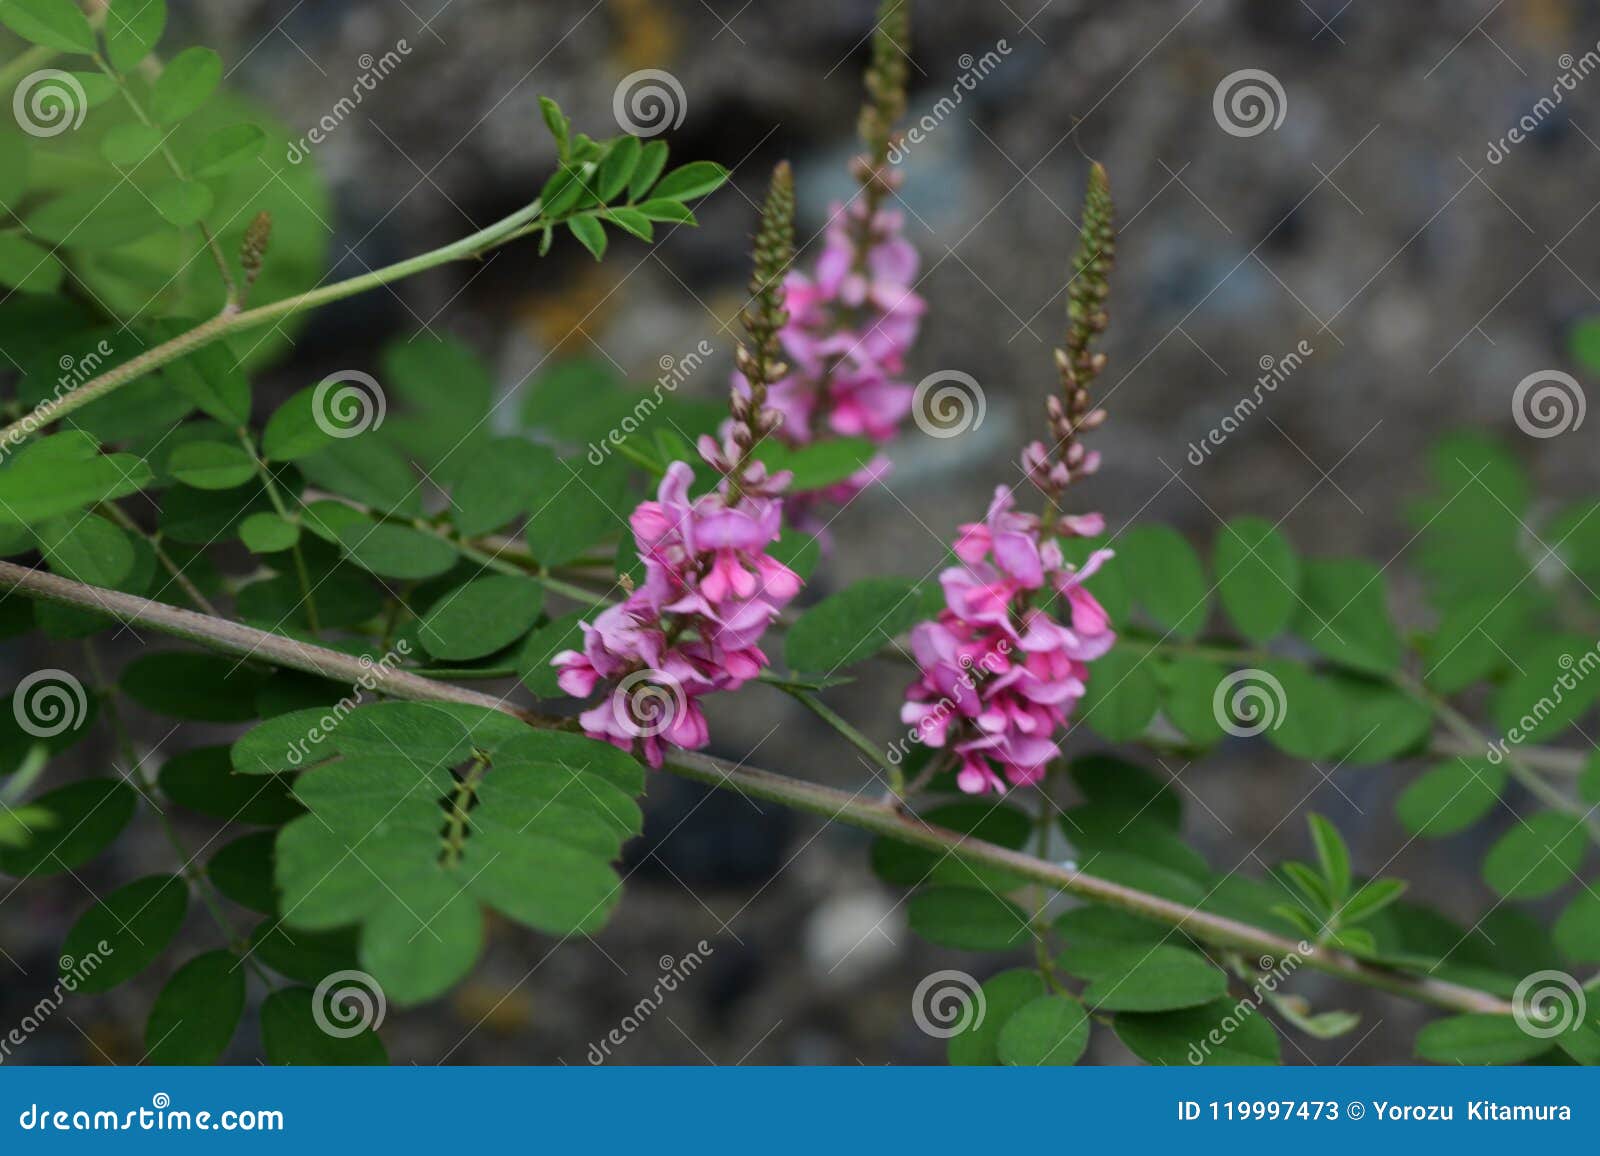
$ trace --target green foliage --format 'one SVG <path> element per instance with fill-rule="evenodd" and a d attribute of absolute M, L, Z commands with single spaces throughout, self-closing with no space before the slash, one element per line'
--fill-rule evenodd
<path fill-rule="evenodd" d="M 828 675 L 870 657 L 911 626 L 933 615 L 942 603 L 942 593 L 935 584 L 923 585 L 904 579 L 878 578 L 861 581 L 807 610 L 793 625 L 785 640 L 785 659 L 794 670 Z"/>

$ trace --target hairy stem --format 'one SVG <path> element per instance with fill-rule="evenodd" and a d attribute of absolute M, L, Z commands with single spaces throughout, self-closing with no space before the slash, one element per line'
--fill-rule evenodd
<path fill-rule="evenodd" d="M 855 794 L 691 752 L 679 752 L 668 766 L 675 774 L 814 814 L 941 853 L 957 854 L 1067 894 L 1154 919 L 1211 946 L 1301 958 L 1306 966 L 1359 983 L 1453 1011 L 1509 1015 L 1511 1004 L 1490 993 L 1384 966 L 1318 944 L 1303 951 L 1298 943 L 1270 931 L 1184 905 L 1058 864 L 928 824 L 890 803 L 868 801 Z M 500 711 L 538 727 L 564 725 L 488 695 L 367 662 L 361 658 L 134 596 L 98 588 L 7 562 L 0 562 L 0 587 L 31 597 L 98 611 L 221 651 L 344 681 L 366 681 L 375 691 L 398 698 L 462 703 Z"/>

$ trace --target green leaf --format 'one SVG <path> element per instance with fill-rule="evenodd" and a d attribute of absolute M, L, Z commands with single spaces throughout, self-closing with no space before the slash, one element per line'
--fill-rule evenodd
<path fill-rule="evenodd" d="M 148 194 L 163 218 L 172 224 L 181 227 L 196 223 L 209 212 L 214 203 L 214 197 L 210 189 L 204 184 L 181 180 L 172 180 L 152 188 Z"/>
<path fill-rule="evenodd" d="M 133 816 L 137 801 L 135 793 L 122 781 L 109 779 L 87 779 L 56 789 L 29 802 L 25 824 L 26 841 L 19 846 L 0 846 L 0 871 L 19 877 L 42 876 L 76 869 L 100 854 L 116 840 Z"/>
<path fill-rule="evenodd" d="M 409 458 L 392 444 L 369 431 L 363 435 L 339 440 L 316 453 L 296 458 L 299 469 L 314 484 L 384 512 L 418 516 L 421 512 L 421 488 Z"/>
<path fill-rule="evenodd" d="M 1343 904 L 1338 913 L 1340 922 L 1346 926 L 1366 920 L 1388 905 L 1398 900 L 1408 887 L 1402 880 L 1384 878 L 1370 881 L 1361 886 L 1351 898 Z"/>
<path fill-rule="evenodd" d="M 167 62 L 152 89 L 149 104 L 150 115 L 157 123 L 168 125 L 181 121 L 200 109 L 212 95 L 222 77 L 222 61 L 217 53 L 205 47 L 196 46 L 184 50 Z"/>
<path fill-rule="evenodd" d="M 950 1036 L 947 1046 L 947 1061 L 953 1066 L 992 1066 L 1000 1063 L 998 1044 L 1001 1032 L 1012 1015 L 1031 1000 L 1043 994 L 1044 986 L 1040 973 L 1031 969 L 1013 969 L 998 973 L 983 983 L 976 999 L 968 998 L 964 985 L 958 979 L 956 987 L 934 986 L 931 995 L 932 1002 L 953 997 L 959 1002 L 953 1010 L 945 1003 L 942 1017 L 938 1015 L 941 1005 L 936 1002 L 926 1010 L 941 1027 L 947 1020 L 954 1019 L 955 1034 Z"/>
<path fill-rule="evenodd" d="M 1442 694 L 1454 694 L 1483 679 L 1494 676 L 1507 666 L 1507 656 L 1526 635 L 1527 602 L 1518 598 L 1472 599 L 1447 609 L 1438 628 L 1422 645 L 1426 661 L 1424 677 L 1429 687 Z"/>
<path fill-rule="evenodd" d="M 1027 946 L 1034 940 L 1026 914 L 1013 903 L 988 891 L 964 887 L 939 886 L 926 889 L 913 896 L 908 904 L 909 922 L 913 931 L 932 942 L 943 946 L 971 950 L 998 950 Z"/>
<path fill-rule="evenodd" d="M 1345 740 L 1356 744 L 1343 754 L 1343 763 L 1352 766 L 1373 765 L 1424 747 L 1433 725 L 1433 712 L 1429 704 L 1388 684 L 1341 676 L 1333 680 L 1344 703 Z"/>
<path fill-rule="evenodd" d="M 562 651 L 572 649 L 582 650 L 583 643 L 581 624 L 588 616 L 588 612 L 576 611 L 552 620 L 528 636 L 515 662 L 521 681 L 536 697 L 553 698 L 563 694 L 557 682 L 558 673 L 552 665 L 553 658 Z"/>
<path fill-rule="evenodd" d="M 165 0 L 112 0 L 107 10 L 103 30 L 109 63 L 119 72 L 127 72 L 145 58 L 159 40 L 166 25 L 167 13 Z"/>
<path fill-rule="evenodd" d="M 1176 833 L 1181 824 L 1182 800 L 1173 788 L 1142 767 L 1114 755 L 1096 754 L 1076 758 L 1070 765 L 1069 774 L 1077 788 L 1092 804 L 1149 818 Z"/>
<path fill-rule="evenodd" d="M 1600 963 L 1600 896 L 1586 886 L 1563 911 L 1554 928 L 1555 944 L 1566 958 L 1576 963 Z"/>
<path fill-rule="evenodd" d="M 207 414 L 228 427 L 245 426 L 250 420 L 251 396 L 249 381 L 227 343 L 216 343 L 196 350 L 164 367 L 162 373 L 164 379 Z"/>
<path fill-rule="evenodd" d="M 121 248 L 150 234 L 165 231 L 168 227 L 145 195 L 129 183 L 103 185 L 98 182 L 84 182 L 24 213 L 24 221 L 36 240 L 82 252 Z"/>
<path fill-rule="evenodd" d="M 1545 811 L 1519 821 L 1494 844 L 1483 864 L 1484 878 L 1495 891 L 1506 898 L 1525 899 L 1545 895 L 1566 883 L 1577 869 L 1587 845 L 1584 824 L 1576 817 L 1552 811 Z"/>
<path fill-rule="evenodd" d="M 570 141 L 570 129 L 568 120 L 553 99 L 542 96 L 539 99 L 541 114 L 558 147 L 558 154 L 563 160 L 568 156 Z"/>
<path fill-rule="evenodd" d="M 1379 568 L 1361 559 L 1326 559 L 1306 562 L 1304 570 L 1301 605 L 1296 629 L 1310 645 L 1329 660 L 1367 674 L 1384 675 L 1395 669 L 1401 657 L 1402 645 L 1388 613 L 1385 585 Z"/>
<path fill-rule="evenodd" d="M 1088 945 L 1071 945 L 1058 958 L 1058 963 L 1067 973 L 1090 981 L 1081 996 L 1086 1004 L 1105 1011 L 1162 1011 L 1205 1004 L 1227 993 L 1226 975 L 1194 951 L 1168 943 L 1154 946 Z"/>
<path fill-rule="evenodd" d="M 1157 676 L 1157 663 L 1152 660 L 1150 647 L 1140 643 L 1120 643 L 1093 664 L 1077 718 L 1098 735 L 1112 742 L 1132 741 L 1143 734 L 1159 706 L 1160 686 Z"/>
<path fill-rule="evenodd" d="M 110 163 L 119 167 L 130 168 L 136 167 L 158 151 L 166 135 L 158 128 L 134 120 L 110 128 L 101 139 L 100 148 L 101 155 Z"/>
<path fill-rule="evenodd" d="M 475 580 L 443 595 L 424 615 L 418 627 L 418 640 L 426 651 L 436 659 L 469 660 L 491 654 L 508 646 L 532 627 L 538 616 L 543 598 L 543 587 L 533 580 L 509 575 L 495 575 Z"/>
<path fill-rule="evenodd" d="M 300 538 L 300 527 L 294 522 L 290 521 L 275 513 L 262 512 L 248 516 L 239 525 L 239 536 L 244 545 L 253 553 L 264 554 L 276 553 L 292 548 Z"/>
<path fill-rule="evenodd" d="M 624 464 L 613 463 L 596 469 L 581 459 L 555 459 L 538 465 L 533 475 L 536 497 L 523 532 L 535 557 L 544 565 L 560 565 L 573 560 L 595 545 L 626 530 L 628 514 L 633 504 L 627 497 L 628 471 Z"/>
<path fill-rule="evenodd" d="M 183 880 L 171 875 L 151 875 L 138 880 L 110 893 L 81 917 L 68 934 L 62 948 L 61 975 L 81 974 L 76 990 L 91 993 L 107 991 L 145 970 L 163 951 L 182 925 L 187 908 L 188 892 Z"/>
<path fill-rule="evenodd" d="M 214 855 L 207 866 L 207 878 L 223 896 L 251 910 L 270 915 L 276 911 L 276 897 L 273 879 L 273 847 L 276 831 L 264 830 L 240 837 L 225 845 Z"/>
<path fill-rule="evenodd" d="M 1225 732 L 1215 706 L 1216 692 L 1228 674 L 1225 668 L 1215 662 L 1191 658 L 1180 658 L 1161 667 L 1158 672 L 1164 691 L 1162 709 L 1167 718 L 1188 738 L 1199 744 L 1209 745 L 1221 739 Z"/>
<path fill-rule="evenodd" d="M 1593 644 L 1578 635 L 1523 637 L 1516 651 L 1517 669 L 1492 700 L 1491 713 L 1496 723 L 1513 743 L 1540 742 L 1557 736 L 1592 706 L 1600 692 L 1600 679 L 1589 678 L 1583 662 Z"/>
<path fill-rule="evenodd" d="M 1287 539 L 1267 520 L 1254 517 L 1233 518 L 1218 533 L 1214 547 L 1213 567 L 1217 577 L 1219 597 L 1230 619 L 1245 637 L 1258 642 L 1269 640 L 1287 629 L 1298 605 L 1300 563 Z"/>
<path fill-rule="evenodd" d="M 475 537 L 500 529 L 537 505 L 541 507 L 551 501 L 551 494 L 540 494 L 539 481 L 552 477 L 559 466 L 552 450 L 519 438 L 502 438 L 489 441 L 465 465 L 452 491 L 453 520 L 458 531 L 464 536 Z"/>
<path fill-rule="evenodd" d="M 344 527 L 339 534 L 339 540 L 349 561 L 366 570 L 384 577 L 406 580 L 417 580 L 435 577 L 452 569 L 460 557 L 455 546 L 440 537 L 391 523 L 371 523 Z"/>
<path fill-rule="evenodd" d="M 602 211 L 599 215 L 615 224 L 629 233 L 647 242 L 653 240 L 654 230 L 651 221 L 641 213 L 635 210 L 623 207 L 617 207 Z"/>
<path fill-rule="evenodd" d="M 1072 909 L 1057 917 L 1053 926 L 1060 936 L 1075 946 L 1096 947 L 1141 947 L 1147 949 L 1163 944 L 1174 935 L 1172 929 L 1162 924 L 1113 908 L 1090 905 Z"/>
<path fill-rule="evenodd" d="M 274 826 L 300 815 L 303 809 L 291 798 L 287 776 L 247 776 L 234 773 L 230 761 L 230 747 L 217 745 L 197 748 L 172 756 L 161 768 L 158 779 L 162 793 L 175 803 L 201 814 L 227 821 Z"/>
<path fill-rule="evenodd" d="M 91 55 L 95 50 L 94 34 L 85 15 L 72 0 L 6 0 L 0 8 L 0 22 L 31 43 L 56 50 Z"/>
<path fill-rule="evenodd" d="M 1350 893 L 1351 873 L 1348 850 L 1344 841 L 1337 829 L 1330 821 L 1320 814 L 1313 813 L 1308 816 L 1308 824 L 1322 875 L 1329 885 L 1331 899 L 1336 903 L 1341 901 Z"/>
<path fill-rule="evenodd" d="M 1161 524 L 1145 524 L 1133 528 L 1119 537 L 1115 544 L 1131 592 L 1157 625 L 1181 638 L 1193 638 L 1205 624 L 1209 605 L 1209 586 L 1203 565 L 1193 549 L 1176 530 Z"/>
<path fill-rule="evenodd" d="M 1553 1046 L 1551 1039 L 1529 1035 L 1511 1015 L 1467 1014 L 1440 1019 L 1426 1026 L 1416 1038 L 1416 1051 L 1420 1058 L 1438 1063 L 1455 1065 L 1512 1064 L 1524 1062 L 1542 1054 Z"/>
<path fill-rule="evenodd" d="M 93 439 L 74 433 L 59 433 L 25 445 L 0 471 L 0 526 L 34 524 L 104 501 L 136 492 L 151 481 L 151 469 L 133 455 L 117 454 L 101 455 Z"/>
<path fill-rule="evenodd" d="M 1263 663 L 1260 669 L 1269 677 L 1263 680 L 1251 680 L 1250 685 L 1259 685 L 1266 693 L 1258 702 L 1269 713 L 1249 722 L 1250 730 L 1264 721 L 1268 725 L 1264 735 L 1272 745 L 1296 758 L 1319 760 L 1334 756 L 1345 747 L 1346 727 L 1344 714 L 1347 704 L 1337 684 L 1329 679 L 1315 676 L 1302 663 L 1274 658 Z"/>
<path fill-rule="evenodd" d="M 1489 762 L 1486 758 L 1458 759 L 1435 766 L 1412 783 L 1396 802 L 1396 814 L 1403 826 L 1413 834 L 1431 838 L 1446 836 L 1463 830 L 1479 820 L 1494 806 L 1505 786 L 1507 773 L 1502 765 Z"/>
<path fill-rule="evenodd" d="M 693 225 L 697 223 L 695 215 L 678 201 L 657 199 L 644 202 L 633 207 L 648 220 L 678 224 Z"/>
<path fill-rule="evenodd" d="M 608 241 L 604 228 L 595 217 L 586 215 L 574 217 L 567 221 L 567 226 L 574 236 L 594 257 L 597 261 L 602 259 L 606 250 Z"/>
<path fill-rule="evenodd" d="M 317 423 L 314 403 L 315 387 L 308 387 L 291 396 L 273 414 L 266 424 L 262 437 L 262 453 L 267 460 L 278 462 L 293 461 L 325 449 L 333 443 L 333 437 Z"/>
<path fill-rule="evenodd" d="M 186 652 L 163 652 L 143 655 L 126 665 L 119 680 L 123 692 L 144 708 L 155 713 L 199 721 L 226 722 L 244 721 L 257 717 L 254 702 L 263 675 L 230 656 Z"/>
<path fill-rule="evenodd" d="M 596 187 L 599 200 L 603 203 L 609 203 L 627 186 L 641 157 L 642 145 L 638 137 L 624 136 L 614 142 L 601 162 L 596 178 Z"/>
<path fill-rule="evenodd" d="M 0 233 L 0 286 L 32 293 L 49 293 L 59 288 L 63 275 L 63 267 L 55 255 L 31 243 L 18 233 Z"/>
<path fill-rule="evenodd" d="M 785 660 L 793 670 L 829 674 L 868 658 L 916 623 L 934 616 L 942 602 L 942 594 L 937 587 L 920 587 L 907 579 L 875 578 L 858 582 L 804 612 L 785 637 Z"/>
<path fill-rule="evenodd" d="M 138 557 L 133 539 L 119 527 L 99 516 L 79 517 L 75 515 L 44 522 L 33 528 L 39 547 L 53 570 L 77 581 L 104 587 L 116 587 L 132 574 Z"/>
<path fill-rule="evenodd" d="M 251 123 L 239 123 L 226 126 L 211 133 L 191 154 L 190 165 L 192 176 L 202 180 L 223 176 L 254 160 L 261 153 L 267 134 L 258 126 Z"/>
<path fill-rule="evenodd" d="M 658 139 L 644 145 L 629 182 L 628 197 L 629 201 L 637 201 L 648 193 L 660 175 L 668 159 L 669 147 L 666 142 Z"/>
<path fill-rule="evenodd" d="M 174 477 L 188 485 L 205 490 L 219 490 L 232 489 L 242 485 L 255 476 L 256 464 L 240 447 L 217 442 L 195 441 L 178 447 L 169 460 L 169 468 Z"/>
<path fill-rule="evenodd" d="M 438 873 L 430 887 L 409 889 L 402 900 L 389 896 L 365 922 L 360 936 L 359 959 L 363 968 L 380 979 L 386 996 L 398 1005 L 411 1005 L 429 1000 L 449 989 L 472 969 L 482 951 L 484 918 L 473 895 L 462 889 L 459 881 Z"/>
<path fill-rule="evenodd" d="M 377 1034 L 368 1028 L 349 1036 L 332 1036 L 319 1025 L 313 992 L 306 988 L 288 988 L 270 994 L 261 1007 L 261 1035 L 267 1060 L 272 1063 L 308 1066 L 335 1065 L 381 1065 L 387 1063 L 387 1052 Z M 320 1012 L 324 1022 L 330 1022 L 326 1008 Z"/>
<path fill-rule="evenodd" d="M 1003 1064 L 1018 1066 L 1071 1066 L 1077 1063 L 1088 1046 L 1090 1031 L 1088 1015 L 1077 999 L 1064 993 L 1038 996 L 1020 1008 L 1006 1020 L 999 1034 L 996 1047 L 997 1056 Z"/>
<path fill-rule="evenodd" d="M 728 179 L 729 171 L 718 163 L 706 161 L 696 161 L 679 167 L 666 175 L 651 190 L 652 200 L 687 201 L 706 195 L 720 187 Z"/>
<path fill-rule="evenodd" d="M 245 1006 L 246 985 L 243 961 L 230 951 L 216 950 L 196 957 L 176 972 L 155 1000 L 146 1029 L 146 1063 L 161 1065 L 208 1065 L 216 1062 L 227 1048 L 237 1028 Z"/>
<path fill-rule="evenodd" d="M 795 475 L 791 486 L 792 492 L 804 492 L 824 488 L 852 477 L 876 457 L 880 450 L 867 438 L 831 438 L 796 448 L 790 447 L 773 438 L 767 438 L 755 448 L 754 457 L 766 465 L 772 473 L 787 469 Z"/>
<path fill-rule="evenodd" d="M 1150 1064 L 1177 1067 L 1199 1065 L 1274 1065 L 1280 1062 L 1280 1049 L 1277 1035 L 1264 1015 L 1247 1001 L 1242 1006 L 1231 999 L 1221 999 L 1198 1007 L 1153 1014 L 1119 1014 L 1112 1025 L 1118 1037 L 1136 1056 Z"/>

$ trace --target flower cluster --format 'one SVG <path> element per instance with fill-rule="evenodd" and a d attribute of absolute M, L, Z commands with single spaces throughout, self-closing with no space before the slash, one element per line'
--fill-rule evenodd
<path fill-rule="evenodd" d="M 1038 516 L 1017 512 L 1010 490 L 998 487 L 985 522 L 963 525 L 953 548 L 961 563 L 940 575 L 947 606 L 936 619 L 915 626 L 910 642 L 921 675 L 908 689 L 901 720 L 916 727 L 922 741 L 934 748 L 952 747 L 959 759 L 958 784 L 965 793 L 979 793 L 1035 783 L 1061 751 L 1054 738 L 1085 691 L 1086 663 L 1104 654 L 1116 639 L 1104 610 L 1083 584 L 1112 553 L 1097 550 L 1080 569 L 1067 564 L 1056 537 L 1044 537 Z M 1052 530 L 1068 534 L 1097 532 L 1104 527 L 1096 515 L 1059 521 Z"/>
<path fill-rule="evenodd" d="M 800 587 L 800 577 L 765 552 L 781 532 L 782 504 L 773 497 L 736 492 L 726 485 L 695 499 L 688 496 L 694 471 L 684 462 L 669 465 L 655 499 L 641 503 L 629 519 L 646 577 L 624 602 L 600 613 L 593 623 L 583 623 L 584 649 L 563 651 L 554 658 L 562 690 L 577 697 L 588 697 L 602 681 L 614 684 L 604 700 L 579 716 L 584 732 L 631 752 L 637 739 L 651 767 L 662 765 L 664 744 L 686 749 L 702 749 L 710 738 L 699 698 L 712 691 L 735 690 L 756 676 L 768 661 L 756 643 Z"/>
<path fill-rule="evenodd" d="M 793 271 L 784 282 L 784 306 L 789 319 L 779 335 L 791 372 L 771 387 L 767 402 L 782 418 L 777 434 L 787 445 L 802 446 L 827 437 L 864 437 L 881 446 L 894 438 L 910 411 L 915 388 L 901 379 L 908 352 L 916 339 L 926 302 L 912 290 L 920 260 L 914 247 L 903 236 L 903 215 L 891 210 L 871 211 L 863 198 L 835 208 L 822 253 L 811 272 Z M 819 501 L 844 502 L 887 472 L 888 460 L 879 456 L 849 479 L 795 502 L 796 512 Z M 736 372 L 733 387 L 740 396 L 748 395 L 749 383 Z"/>

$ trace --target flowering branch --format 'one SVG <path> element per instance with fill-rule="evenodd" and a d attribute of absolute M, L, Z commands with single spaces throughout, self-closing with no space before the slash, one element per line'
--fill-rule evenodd
<path fill-rule="evenodd" d="M 1293 954 L 1316 970 L 1448 1010 L 1510 1016 L 1511 1004 L 1490 993 L 1375 963 L 1321 945 L 1308 949 L 1280 935 L 927 823 L 890 805 L 820 785 L 690 752 L 675 752 L 666 769 L 687 778 L 825 817 L 922 847 L 998 868 L 1064 893 L 1154 919 L 1208 945 L 1282 957 Z M 88 585 L 7 562 L 0 562 L 0 586 L 33 598 L 104 613 L 118 620 L 184 638 L 213 650 L 334 679 L 364 684 L 379 693 L 402 699 L 457 703 L 499 711 L 538 728 L 565 728 L 569 723 L 516 706 L 499 698 L 219 618 Z"/>

